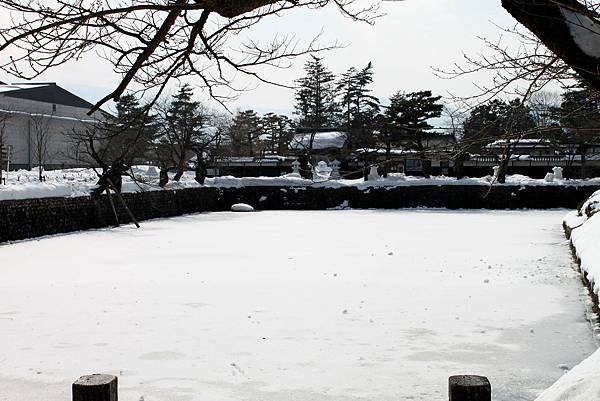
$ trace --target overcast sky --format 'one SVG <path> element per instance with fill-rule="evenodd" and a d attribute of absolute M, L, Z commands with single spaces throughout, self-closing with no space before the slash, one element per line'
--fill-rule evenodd
<path fill-rule="evenodd" d="M 271 18 L 262 22 L 250 34 L 256 39 L 267 41 L 275 34 L 294 34 L 298 37 L 311 38 L 323 31 L 322 43 L 327 44 L 338 40 L 345 43 L 347 47 L 323 53 L 325 63 L 336 73 L 340 73 L 352 66 L 362 67 L 372 60 L 375 73 L 374 94 L 384 100 L 398 90 L 409 91 L 429 89 L 442 96 L 450 92 L 463 96 L 474 92 L 472 81 L 480 78 L 472 77 L 456 80 L 443 80 L 434 75 L 431 67 L 450 68 L 454 62 L 460 62 L 463 52 L 474 54 L 483 49 L 478 35 L 493 39 L 500 37 L 500 30 L 494 25 L 513 26 L 516 21 L 500 6 L 500 0 L 407 0 L 383 2 L 382 9 L 386 15 L 377 20 L 374 26 L 351 21 L 343 17 L 333 8 L 317 10 L 295 10 L 283 16 Z M 92 102 L 97 100 L 113 88 L 118 79 L 108 63 L 91 54 L 86 59 L 70 63 L 43 75 L 39 81 L 53 81 Z M 289 114 L 293 108 L 293 90 L 262 84 L 255 89 L 244 93 L 232 104 L 231 108 L 251 108 L 261 112 L 271 111 Z M 292 84 L 293 80 L 301 76 L 305 58 L 298 58 L 290 69 L 268 72 L 269 78 L 285 84 Z M 9 76 L 0 76 L 0 80 L 15 81 Z"/>

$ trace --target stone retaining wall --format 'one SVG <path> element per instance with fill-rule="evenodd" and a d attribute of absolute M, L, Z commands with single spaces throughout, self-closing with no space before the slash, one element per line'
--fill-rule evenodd
<path fill-rule="evenodd" d="M 256 186 L 237 188 L 216 188 L 208 187 L 183 189 L 175 191 L 158 191 L 123 194 L 125 201 L 138 220 L 176 216 L 192 213 L 229 210 L 232 204 L 240 202 L 252 204 L 257 210 L 321 210 L 343 207 L 362 209 L 368 208 L 387 209 L 424 207 L 458 209 L 520 209 L 575 208 L 600 187 L 596 186 L 497 186 L 490 191 L 488 186 L 468 185 L 445 185 L 441 186 L 407 186 L 360 189 L 355 187 L 333 188 Z M 0 242 L 4 242 L 87 229 L 107 227 L 116 224 L 108 199 L 105 195 L 96 200 L 88 197 L 64 198 L 50 198 L 4 201 L 0 201 Z M 113 195 L 121 223 L 129 222 L 129 217 Z"/>

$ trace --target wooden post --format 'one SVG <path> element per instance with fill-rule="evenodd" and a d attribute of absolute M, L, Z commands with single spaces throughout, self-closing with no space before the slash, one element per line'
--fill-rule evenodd
<path fill-rule="evenodd" d="M 72 388 L 72 401 L 118 401 L 118 381 L 117 377 L 111 375 L 93 374 L 95 375 L 83 376 L 73 383 Z"/>
<path fill-rule="evenodd" d="M 116 210 L 112 197 L 111 193 L 109 188 L 106 188 L 106 193 L 109 200 L 110 205 L 114 215 L 116 222 L 116 226 L 119 227 L 120 225 L 117 211 Z"/>
<path fill-rule="evenodd" d="M 121 202 L 123 206 L 128 214 L 130 218 L 134 223 L 137 228 L 141 228 L 137 220 L 131 211 L 128 207 L 122 196 L 120 192 L 110 178 L 107 177 L 107 180 L 110 185 L 113 189 L 116 195 Z"/>
<path fill-rule="evenodd" d="M 491 386 L 489 381 L 485 376 L 461 375 L 459 376 L 451 376 L 449 379 L 449 401 L 491 401 Z"/>

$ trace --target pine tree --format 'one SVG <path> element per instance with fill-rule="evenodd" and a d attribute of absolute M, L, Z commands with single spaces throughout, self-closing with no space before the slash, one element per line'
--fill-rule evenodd
<path fill-rule="evenodd" d="M 306 76 L 297 80 L 296 102 L 295 106 L 296 112 L 299 116 L 299 124 L 304 127 L 317 129 L 334 125 L 336 120 L 337 106 L 335 100 L 336 91 L 334 74 L 329 71 L 320 58 L 313 56 L 305 65 L 305 70 Z"/>
<path fill-rule="evenodd" d="M 293 135 L 291 121 L 287 116 L 281 115 L 277 115 L 273 113 L 267 113 L 261 118 L 262 124 L 262 130 L 264 137 L 264 139 L 267 143 L 267 149 L 273 154 L 284 155 L 287 151 L 288 147 Z"/>
<path fill-rule="evenodd" d="M 167 106 L 161 123 L 161 127 L 159 143 L 168 148 L 171 162 L 176 171 L 174 178 L 175 181 L 179 181 L 183 174 L 186 168 L 186 164 L 192 152 L 198 147 L 204 148 L 213 139 L 207 135 L 204 129 L 207 123 L 209 117 L 206 108 L 199 102 L 193 100 L 193 90 L 190 85 L 184 84 L 179 90 L 171 99 Z"/>
<path fill-rule="evenodd" d="M 563 135 L 561 142 L 567 145 L 571 148 L 571 157 L 569 165 L 572 164 L 575 155 L 579 155 L 581 159 L 581 166 L 580 177 L 585 179 L 587 175 L 586 166 L 587 153 L 590 143 L 600 140 L 600 95 L 597 91 L 590 89 L 586 84 L 580 84 L 579 86 L 564 93 L 559 112 L 560 124 L 563 128 Z"/>
<path fill-rule="evenodd" d="M 390 105 L 387 111 L 392 123 L 404 137 L 411 147 L 419 151 L 424 151 L 421 134 L 426 130 L 433 128 L 429 123 L 429 119 L 440 117 L 443 109 L 443 105 L 439 103 L 441 96 L 433 96 L 431 91 L 419 91 L 406 94 L 402 92 L 398 92 L 390 98 Z"/>
<path fill-rule="evenodd" d="M 429 159 L 425 158 L 424 153 L 426 149 L 423 143 L 423 135 L 424 131 L 433 128 L 429 123 L 429 119 L 440 117 L 443 109 L 443 105 L 439 103 L 441 96 L 433 96 L 431 91 L 419 91 L 410 93 L 398 92 L 390 98 L 390 105 L 386 112 L 386 119 L 394 139 L 402 143 L 410 148 L 419 152 L 423 169 L 424 176 L 428 176 Z"/>
<path fill-rule="evenodd" d="M 356 107 L 356 111 L 354 117 L 351 127 L 351 137 L 357 146 L 366 147 L 370 145 L 374 139 L 373 135 L 374 119 L 380 108 L 378 98 L 372 95 L 372 90 L 370 87 L 373 81 L 373 69 L 372 64 L 370 61 L 367 66 L 358 72 L 355 78 L 355 98 L 354 103 Z"/>
<path fill-rule="evenodd" d="M 350 129 L 352 123 L 357 111 L 356 102 L 355 102 L 357 90 L 357 77 L 358 73 L 355 67 L 352 67 L 341 75 L 337 83 L 337 90 L 340 96 L 341 114 L 342 116 L 341 121 L 345 128 Z"/>
<path fill-rule="evenodd" d="M 259 139 L 262 133 L 262 128 L 261 119 L 254 110 L 246 110 L 244 111 L 238 111 L 234 117 L 228 133 L 229 139 L 230 151 L 233 156 L 255 156 Z"/>

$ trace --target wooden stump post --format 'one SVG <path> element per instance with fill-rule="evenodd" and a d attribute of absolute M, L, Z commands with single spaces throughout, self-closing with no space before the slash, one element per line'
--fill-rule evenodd
<path fill-rule="evenodd" d="M 460 375 L 458 376 L 451 376 L 449 379 L 449 401 L 491 401 L 491 386 L 489 381 L 486 377 L 469 375 Z"/>
<path fill-rule="evenodd" d="M 95 374 L 93 375 L 83 376 L 73 383 L 72 388 L 72 401 L 118 401 L 118 382 L 117 377 L 110 375 Z"/>

